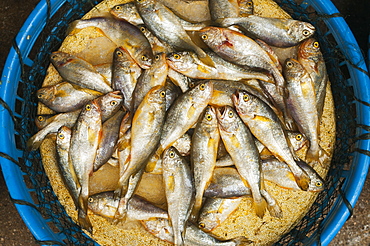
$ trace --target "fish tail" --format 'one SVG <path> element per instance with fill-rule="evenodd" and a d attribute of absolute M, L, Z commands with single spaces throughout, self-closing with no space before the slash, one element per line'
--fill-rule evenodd
<path fill-rule="evenodd" d="M 92 225 L 90 220 L 87 214 L 88 213 L 81 209 L 79 209 L 78 212 L 78 222 L 80 226 L 84 229 L 85 229 L 91 233 L 92 233 Z"/>
<path fill-rule="evenodd" d="M 200 48 L 198 46 L 195 51 L 197 54 L 199 59 L 205 64 L 212 67 L 215 67 L 215 64 L 211 57 L 205 52 Z"/>
<path fill-rule="evenodd" d="M 283 217 L 283 213 L 280 207 L 274 198 L 265 190 L 261 190 L 261 193 L 266 200 L 267 202 L 267 208 L 269 211 L 270 215 L 277 218 L 281 218 Z"/>
<path fill-rule="evenodd" d="M 329 154 L 323 149 L 318 145 L 316 147 L 312 146 L 307 150 L 306 155 L 306 162 L 310 164 L 312 166 L 316 164 L 317 163 L 321 165 L 322 167 L 327 169 L 328 167 L 324 165 L 325 159 L 326 161 L 329 156 Z"/>
<path fill-rule="evenodd" d="M 236 238 L 235 238 L 231 240 L 231 241 L 235 243 L 236 246 L 241 245 L 248 245 L 254 242 L 252 241 L 247 238 L 243 236 L 241 236 Z"/>
<path fill-rule="evenodd" d="M 202 197 L 200 197 L 200 200 L 197 196 L 196 199 L 194 203 L 194 205 L 190 214 L 189 219 L 191 222 L 196 223 L 198 220 L 199 214 L 200 208 L 201 210 L 202 201 Z"/>
<path fill-rule="evenodd" d="M 263 218 L 264 215 L 267 207 L 267 203 L 265 199 L 261 196 L 255 197 L 254 195 L 254 204 L 256 213 L 259 218 Z"/>
<path fill-rule="evenodd" d="M 27 150 L 32 151 L 33 151 L 39 148 L 44 138 L 40 138 L 40 130 L 39 133 L 37 133 L 33 136 L 27 141 Z"/>
<path fill-rule="evenodd" d="M 300 174 L 296 173 L 294 175 L 297 185 L 304 191 L 307 191 L 309 187 L 310 182 L 311 180 L 307 174 L 304 170 L 301 170 Z"/>
<path fill-rule="evenodd" d="M 279 70 L 275 67 L 273 66 L 272 72 L 271 70 L 273 76 L 275 80 L 275 85 L 276 83 L 277 88 L 276 88 L 278 92 L 281 96 L 285 97 L 286 93 L 285 80 L 283 76 Z"/>

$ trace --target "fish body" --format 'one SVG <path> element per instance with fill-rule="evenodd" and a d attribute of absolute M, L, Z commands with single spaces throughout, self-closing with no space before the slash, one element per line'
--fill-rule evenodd
<path fill-rule="evenodd" d="M 288 98 L 286 98 L 286 103 L 301 132 L 303 132 L 309 141 L 309 147 L 306 154 L 306 161 L 310 163 L 317 162 L 321 163 L 321 160 L 325 154 L 319 144 L 319 132 L 320 124 L 316 101 L 316 97 L 314 85 L 310 75 L 298 61 L 293 59 L 287 59 L 284 68 L 284 74 L 287 84 L 287 89 L 289 92 Z"/>
<path fill-rule="evenodd" d="M 239 197 L 234 199 L 226 198 L 207 198 L 201 211 L 199 218 L 198 226 L 205 232 L 210 232 L 219 226 L 238 208 L 243 198 Z"/>
<path fill-rule="evenodd" d="M 269 82 L 274 83 L 274 80 L 266 74 L 259 72 L 253 71 L 249 69 L 238 66 L 223 59 L 219 56 L 212 52 L 206 52 L 208 56 L 213 60 L 214 66 L 209 66 L 201 61 L 195 53 L 190 51 L 185 51 L 181 52 L 170 53 L 167 57 L 167 61 L 170 67 L 175 70 L 191 78 L 198 79 L 209 79 L 230 80 L 237 81 L 242 80 L 253 79 L 257 79 Z"/>
<path fill-rule="evenodd" d="M 119 47 L 122 47 L 127 50 L 130 55 L 136 62 L 140 67 L 144 69 L 148 69 L 151 65 L 153 60 L 153 55 L 149 41 L 146 38 L 141 31 L 137 27 L 126 21 L 118 19 L 101 17 L 96 17 L 94 18 L 77 20 L 71 23 L 70 29 L 80 29 L 88 27 L 95 27 L 99 29 L 112 41 Z"/>
<path fill-rule="evenodd" d="M 254 40 L 236 31 L 225 28 L 217 27 L 206 27 L 199 32 L 203 41 L 216 53 L 221 57 L 226 60 L 233 63 L 252 68 L 265 70 L 272 74 L 278 87 L 283 90 L 285 82 L 283 77 L 273 61 L 265 50 L 258 45 Z"/>
<path fill-rule="evenodd" d="M 179 19 L 171 10 L 166 7 L 160 2 L 156 0 L 136 0 L 135 3 L 139 13 L 148 29 L 161 40 L 167 43 L 172 46 L 176 49 L 181 50 L 191 50 L 197 53 L 200 58 L 206 63 L 213 66 L 213 63 L 206 53 L 193 42 L 190 37 L 186 32 L 181 23 Z"/>
<path fill-rule="evenodd" d="M 173 146 L 164 151 L 162 162 L 163 168 L 163 179 L 168 207 L 168 212 L 172 227 L 173 227 L 174 241 L 174 245 L 184 245 L 184 241 L 186 225 L 192 206 L 194 195 L 193 179 L 189 165 Z"/>
<path fill-rule="evenodd" d="M 319 119 L 321 119 L 322 111 L 323 113 L 324 102 L 326 95 L 326 89 L 328 81 L 328 77 L 325 62 L 323 56 L 320 50 L 320 46 L 318 42 L 314 38 L 310 38 L 300 43 L 298 50 L 298 60 L 310 75 L 311 78 L 314 84 L 315 91 L 316 95 L 316 103 L 319 116 Z"/>
<path fill-rule="evenodd" d="M 78 220 L 81 226 L 86 229 L 91 231 L 92 229 L 91 223 L 88 217 L 87 211 L 88 207 L 89 185 L 89 178 L 93 171 L 93 164 L 95 159 L 96 153 L 100 139 L 102 127 L 101 112 L 100 107 L 95 100 L 85 105 L 79 116 L 75 127 L 72 132 L 71 142 L 70 146 L 69 159 L 75 171 L 80 189 L 80 193 L 78 199 Z"/>
<path fill-rule="evenodd" d="M 146 94 L 154 87 L 159 85 L 164 86 L 166 81 L 168 70 L 168 66 L 166 62 L 166 55 L 163 53 L 156 55 L 153 63 L 151 67 L 143 72 L 141 76 L 138 79 L 138 81 L 133 93 L 133 111 L 136 111 L 139 105 L 142 101 Z"/>
<path fill-rule="evenodd" d="M 183 75 L 185 74 L 180 73 L 173 69 L 169 66 L 168 72 L 168 76 L 171 81 L 180 88 L 183 93 L 190 89 L 189 84 L 191 81 L 191 79 L 187 76 Z"/>
<path fill-rule="evenodd" d="M 220 134 L 218 128 L 218 124 L 215 110 L 212 106 L 208 106 L 196 126 L 192 137 L 191 156 L 191 160 L 194 176 L 195 196 L 195 200 L 192 212 L 190 216 L 192 221 L 197 221 L 198 215 L 202 205 L 203 194 L 210 182 L 216 163 L 218 144 L 219 146 Z"/>
<path fill-rule="evenodd" d="M 225 18 L 230 17 L 228 18 L 234 17 L 238 17 L 239 15 L 240 10 L 239 5 L 237 0 L 210 0 L 209 3 L 210 12 L 212 21 L 216 21 L 219 19 Z"/>
<path fill-rule="evenodd" d="M 110 86 L 110 82 L 105 79 L 105 77 L 98 73 L 92 64 L 74 55 L 59 51 L 56 51 L 51 54 L 50 58 L 53 65 L 57 70 L 63 79 L 67 81 L 89 89 L 101 92 L 102 93 L 107 93 L 113 91 Z"/>
<path fill-rule="evenodd" d="M 231 18 L 226 18 L 221 21 L 221 26 L 228 27 L 228 26 L 237 25 L 241 27 L 250 35 L 255 38 L 260 39 L 271 45 L 279 47 L 289 47 L 297 45 L 302 41 L 312 36 L 315 32 L 315 28 L 311 23 L 291 19 L 271 18 L 254 15 L 248 15 L 250 16 Z"/>
<path fill-rule="evenodd" d="M 85 88 L 66 82 L 62 82 L 55 85 L 47 86 L 40 88 L 37 92 L 37 97 L 40 102 L 44 104 L 51 109 L 57 112 L 67 112 L 79 109 L 83 107 L 87 102 L 92 100 L 103 94 L 97 91 Z"/>
<path fill-rule="evenodd" d="M 135 87 L 137 83 L 137 80 L 141 74 L 141 69 L 135 61 L 131 57 L 127 51 L 123 47 L 119 47 L 114 50 L 112 69 L 112 85 L 113 89 L 117 91 L 117 90 L 121 92 L 124 98 L 124 102 L 123 103 L 127 110 L 131 110 L 132 104 L 133 92 Z"/>
<path fill-rule="evenodd" d="M 298 158 L 295 154 L 283 128 L 279 119 L 269 106 L 248 92 L 236 92 L 232 97 L 234 104 L 239 115 L 243 121 L 249 128 L 254 136 L 278 159 L 287 163 L 294 175 L 298 185 L 303 190 L 308 190 L 310 179 L 306 173 L 297 165 L 296 161 Z"/>
<path fill-rule="evenodd" d="M 165 83 L 166 95 L 166 111 L 169 109 L 172 104 L 179 96 L 182 92 L 180 88 L 176 85 L 168 78 L 167 78 Z"/>
<path fill-rule="evenodd" d="M 71 129 L 63 125 L 57 132 L 56 145 L 56 149 L 58 158 L 58 162 L 61 173 L 65 183 L 65 185 L 69 192 L 73 200 L 76 207 L 78 207 L 78 198 L 80 190 L 79 189 L 76 182 L 78 182 L 74 169 L 69 160 L 69 152 L 72 132 Z"/>
<path fill-rule="evenodd" d="M 217 112 L 217 116 L 221 138 L 237 169 L 240 174 L 245 185 L 251 187 L 252 195 L 256 213 L 261 219 L 264 215 L 267 203 L 261 194 L 261 190 L 263 189 L 263 181 L 261 175 L 261 161 L 251 133 L 247 127 L 238 116 L 234 109 L 229 106 L 224 106 L 222 113 L 219 108 Z"/>

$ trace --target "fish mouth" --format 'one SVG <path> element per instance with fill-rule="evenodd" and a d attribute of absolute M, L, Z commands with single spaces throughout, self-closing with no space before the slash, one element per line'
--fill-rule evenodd
<path fill-rule="evenodd" d="M 234 105 L 237 106 L 235 105 L 239 104 L 240 93 L 238 89 L 234 94 L 231 95 L 231 99 L 232 99 Z"/>

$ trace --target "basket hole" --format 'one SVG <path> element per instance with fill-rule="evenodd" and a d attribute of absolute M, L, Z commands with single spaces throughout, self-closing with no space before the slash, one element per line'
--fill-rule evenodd
<path fill-rule="evenodd" d="M 349 65 L 346 64 L 342 65 L 339 67 L 341 72 L 345 79 L 346 77 L 346 79 L 350 78 L 350 74 L 349 71 L 348 66 Z"/>
<path fill-rule="evenodd" d="M 48 225 L 53 232 L 57 233 L 61 232 L 60 231 L 56 225 L 52 222 L 47 222 Z"/>

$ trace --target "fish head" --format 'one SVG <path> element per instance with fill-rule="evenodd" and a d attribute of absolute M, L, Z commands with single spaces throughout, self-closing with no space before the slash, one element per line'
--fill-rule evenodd
<path fill-rule="evenodd" d="M 116 64 L 117 64 L 122 67 L 129 66 L 129 63 L 134 63 L 134 61 L 131 57 L 126 49 L 122 47 L 117 47 L 114 52 L 113 55 L 113 63 Z"/>
<path fill-rule="evenodd" d="M 222 45 L 225 38 L 224 35 L 223 28 L 210 26 L 204 28 L 199 31 L 199 34 L 204 43 L 211 48 L 214 47 L 218 47 Z"/>
<path fill-rule="evenodd" d="M 57 145 L 62 146 L 64 146 L 70 142 L 70 138 L 72 133 L 72 130 L 66 126 L 62 126 L 58 131 L 57 133 L 56 140 Z"/>
<path fill-rule="evenodd" d="M 212 212 L 208 213 L 201 213 L 200 216 L 198 223 L 198 227 L 202 230 L 206 232 L 210 232 L 214 229 L 220 225 L 218 220 L 214 218 L 215 216 L 216 215 Z"/>
<path fill-rule="evenodd" d="M 307 22 L 299 21 L 293 21 L 289 27 L 289 29 L 288 34 L 292 36 L 296 40 L 299 42 L 306 39 L 311 37 L 315 32 L 315 27 L 311 24 Z"/>
<path fill-rule="evenodd" d="M 240 16 L 243 17 L 247 16 L 249 14 L 253 14 L 254 10 L 254 4 L 252 0 L 238 0 L 238 4 L 240 9 Z"/>
<path fill-rule="evenodd" d="M 93 100 L 96 101 L 98 103 L 101 108 L 103 116 L 106 115 L 112 115 L 116 113 L 120 108 L 122 105 L 124 99 L 123 98 L 122 93 L 121 95 L 119 91 L 114 91 L 106 94 L 95 99 Z"/>
<path fill-rule="evenodd" d="M 262 101 L 252 94 L 247 92 L 248 91 L 236 91 L 232 96 L 232 100 L 234 104 L 239 115 L 243 115 L 243 117 L 249 117 L 253 118 L 255 113 L 255 112 L 259 111 L 257 109 Z"/>
<path fill-rule="evenodd" d="M 301 64 L 296 60 L 292 58 L 289 58 L 285 60 L 283 67 L 283 74 L 287 82 L 287 83 L 293 79 L 291 78 L 302 77 L 305 70 Z"/>
<path fill-rule="evenodd" d="M 55 115 L 37 115 L 37 117 L 35 119 L 35 123 L 38 129 L 42 129 L 43 128 L 51 122 L 55 117 Z"/>
<path fill-rule="evenodd" d="M 102 192 L 104 193 L 100 193 L 89 196 L 88 201 L 88 205 L 89 209 L 98 214 L 103 215 L 107 217 L 113 218 L 119 202 L 119 199 L 114 199 L 114 193 L 112 192 Z"/>
<path fill-rule="evenodd" d="M 138 12 L 134 3 L 132 2 L 128 2 L 128 3 L 116 5 L 110 9 L 110 14 L 112 14 L 115 18 L 122 19 L 123 19 L 135 25 L 139 24 L 143 24 L 142 20 Z"/>
<path fill-rule="evenodd" d="M 222 106 L 224 107 L 220 107 L 216 108 L 216 115 L 219 125 L 220 130 L 227 132 L 233 132 L 235 128 L 237 128 L 236 120 L 238 116 L 237 113 L 232 107 L 228 106 Z"/>
<path fill-rule="evenodd" d="M 302 161 L 297 161 L 298 166 L 304 170 L 308 175 L 309 176 L 311 181 L 310 180 L 309 186 L 307 190 L 313 192 L 317 192 L 321 191 L 325 189 L 325 182 L 315 170 L 310 166 L 306 163 Z"/>
<path fill-rule="evenodd" d="M 308 142 L 308 140 L 305 135 L 299 132 L 295 132 L 287 131 L 288 137 L 293 147 L 294 151 L 297 151 L 304 147 Z"/>
<path fill-rule="evenodd" d="M 188 51 L 184 51 L 182 52 L 176 52 L 170 53 L 167 57 L 167 62 L 170 67 L 176 71 L 181 72 L 191 71 L 196 65 L 193 60 L 192 57 Z"/>
<path fill-rule="evenodd" d="M 208 126 L 213 128 L 215 127 L 217 128 L 218 123 L 216 113 L 216 108 L 210 105 L 206 107 L 202 116 L 201 121 L 203 124 L 208 125 Z"/>
<path fill-rule="evenodd" d="M 205 82 L 201 81 L 200 83 L 196 84 L 194 88 L 191 89 L 191 93 L 189 94 L 192 94 L 197 97 L 201 100 L 206 100 L 211 98 L 213 94 L 213 84 L 211 81 Z"/>
<path fill-rule="evenodd" d="M 55 97 L 56 89 L 55 91 L 55 86 L 45 86 L 47 87 L 43 87 L 38 90 L 37 89 L 36 95 L 39 101 L 43 103 L 53 100 Z"/>
<path fill-rule="evenodd" d="M 150 89 L 150 90 L 146 95 L 143 100 L 149 102 L 147 103 L 156 104 L 157 106 L 157 110 L 159 110 L 159 108 L 165 107 L 166 101 L 166 90 L 165 86 L 161 85 L 158 85 L 154 87 Z"/>
<path fill-rule="evenodd" d="M 60 51 L 54 51 L 56 52 L 52 52 L 52 53 L 50 56 L 51 63 L 52 63 L 54 67 L 59 68 L 57 67 L 61 67 L 74 60 L 74 57 L 70 54 Z"/>
<path fill-rule="evenodd" d="M 163 152 L 162 162 L 163 168 L 164 169 L 171 170 L 169 169 L 173 170 L 177 169 L 178 163 L 181 163 L 181 159 L 182 157 L 178 150 L 175 147 L 171 146 Z M 169 186 L 173 186 L 175 184 L 168 184 Z"/>
<path fill-rule="evenodd" d="M 299 45 L 298 52 L 298 59 L 312 59 L 316 57 L 321 55 L 320 47 L 319 43 L 316 39 L 312 38 L 309 38 L 305 40 Z"/>

